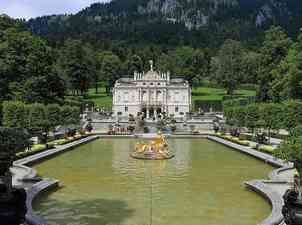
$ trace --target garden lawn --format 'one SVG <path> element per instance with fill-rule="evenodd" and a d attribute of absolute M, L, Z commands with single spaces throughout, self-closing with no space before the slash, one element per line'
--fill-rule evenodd
<path fill-rule="evenodd" d="M 196 100 L 211 101 L 222 101 L 224 96 L 227 96 L 225 91 L 224 89 L 216 88 L 203 87 L 199 87 L 197 88 L 193 88 L 192 91 L 192 103 L 194 104 L 195 99 Z M 105 91 L 105 87 L 100 87 L 98 90 L 98 94 L 95 94 L 95 88 L 90 88 L 85 99 L 92 101 L 98 106 L 100 107 L 104 107 L 109 110 L 111 110 L 112 106 L 112 96 L 108 96 Z M 255 96 L 256 92 L 252 90 L 239 90 L 235 91 L 235 96 L 238 97 L 248 97 Z"/>
<path fill-rule="evenodd" d="M 223 100 L 224 95 L 225 96 L 227 96 L 226 91 L 223 89 L 217 88 L 199 87 L 197 88 L 193 88 L 192 91 L 192 102 L 195 100 L 206 100 L 204 101 L 213 100 L 218 100 L 216 101 Z M 236 90 L 234 96 L 239 97 L 252 97 L 256 95 L 256 92 L 253 90 Z"/>
<path fill-rule="evenodd" d="M 104 107 L 109 110 L 111 110 L 112 106 L 112 96 L 108 96 L 105 91 L 105 88 L 103 87 L 99 87 L 97 95 L 95 92 L 95 88 L 90 88 L 85 99 L 89 100 L 94 102 L 96 106 L 103 107 Z"/>

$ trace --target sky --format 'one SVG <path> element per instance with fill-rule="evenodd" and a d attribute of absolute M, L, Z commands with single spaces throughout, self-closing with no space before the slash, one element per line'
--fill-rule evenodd
<path fill-rule="evenodd" d="M 6 14 L 11 17 L 16 18 L 23 18 L 28 19 L 40 16 L 46 15 L 71 13 L 75 13 L 95 2 L 107 2 L 110 0 L 0 0 L 0 14 Z"/>

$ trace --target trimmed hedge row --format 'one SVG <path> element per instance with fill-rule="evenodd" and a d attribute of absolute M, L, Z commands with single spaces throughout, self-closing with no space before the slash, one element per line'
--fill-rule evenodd
<path fill-rule="evenodd" d="M 239 138 L 231 136 L 232 135 L 223 135 L 218 133 L 216 134 L 217 136 L 229 141 L 245 146 L 249 146 L 249 144 L 250 142 L 246 140 L 240 140 Z"/>
<path fill-rule="evenodd" d="M 233 102 L 225 102 L 224 107 L 224 115 L 226 119 L 227 124 L 232 125 L 239 127 L 247 127 L 254 132 L 256 128 L 262 128 L 267 130 L 269 135 L 274 130 L 285 129 L 289 131 L 302 123 L 302 101 L 291 100 L 280 103 L 256 103 L 250 104 L 243 106 L 238 106 Z"/>
<path fill-rule="evenodd" d="M 48 147 L 47 149 L 45 144 L 38 144 L 33 146 L 30 150 L 23 151 L 16 154 L 16 159 L 20 159 L 23 158 L 39 153 L 53 148 L 57 145 L 62 145 L 70 143 L 74 141 L 76 141 L 82 138 L 84 138 L 88 136 L 88 134 L 84 135 L 77 135 L 74 137 L 67 139 L 60 139 L 50 142 L 47 143 Z"/>
<path fill-rule="evenodd" d="M 54 148 L 54 145 L 50 143 L 48 143 L 48 148 L 46 148 L 46 145 L 42 145 L 42 144 L 35 145 L 29 150 L 22 152 L 17 153 L 16 155 L 16 159 L 19 159 L 27 157 L 44 151 L 49 149 Z"/>
<path fill-rule="evenodd" d="M 231 99 L 225 98 L 223 102 L 223 107 L 226 108 L 224 107 L 229 107 L 244 106 L 252 103 L 255 102 L 255 97 L 246 97 L 244 98 L 240 97 L 242 98 Z"/>
<path fill-rule="evenodd" d="M 272 146 L 268 145 L 262 145 L 260 146 L 259 146 L 257 150 L 259 150 L 259 151 L 271 154 L 273 154 L 274 150 L 274 148 Z"/>
<path fill-rule="evenodd" d="M 213 112 L 221 112 L 223 109 L 222 105 L 222 101 L 220 100 L 195 100 L 194 103 L 194 108 L 196 112 L 200 107 L 204 112 L 210 112 L 210 108 Z"/>
<path fill-rule="evenodd" d="M 194 109 L 197 110 L 200 108 L 205 112 L 209 112 L 211 108 L 213 112 L 222 112 L 224 107 L 228 107 L 241 106 L 247 105 L 251 103 L 255 102 L 255 97 L 242 97 L 236 98 L 229 96 L 225 96 L 224 95 L 223 100 L 195 100 L 194 103 Z"/>
<path fill-rule="evenodd" d="M 245 146 L 248 146 L 252 148 L 261 152 L 272 154 L 273 154 L 274 150 L 274 148 L 270 145 L 260 145 L 260 146 L 254 143 L 247 140 L 243 140 L 240 138 L 234 137 L 230 135 L 223 135 L 220 133 L 216 133 L 215 136 L 219 137 L 232 142 L 238 144 Z"/>
<path fill-rule="evenodd" d="M 64 106 L 60 106 L 56 104 L 45 105 L 37 103 L 33 104 L 26 104 L 22 102 L 14 101 L 5 101 L 3 104 L 3 125 L 6 127 L 12 127 L 28 129 L 29 130 L 38 128 L 46 130 L 52 129 L 59 125 L 63 125 L 67 126 L 73 124 L 78 124 L 80 117 L 80 111 L 79 107 Z"/>
<path fill-rule="evenodd" d="M 88 134 L 84 135 L 77 135 L 73 137 L 66 138 L 55 140 L 51 142 L 49 142 L 50 144 L 57 145 L 62 145 L 70 143 L 74 141 L 79 140 L 82 138 L 84 138 L 88 136 Z"/>

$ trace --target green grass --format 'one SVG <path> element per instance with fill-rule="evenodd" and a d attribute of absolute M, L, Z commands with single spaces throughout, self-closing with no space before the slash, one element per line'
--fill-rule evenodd
<path fill-rule="evenodd" d="M 225 95 L 226 97 L 226 91 L 223 89 L 217 88 L 200 87 L 196 88 L 192 88 L 192 102 L 194 103 L 195 100 L 218 100 L 216 101 L 222 100 Z M 108 96 L 105 91 L 105 87 L 100 87 L 98 91 L 98 94 L 95 94 L 95 90 L 94 88 L 90 88 L 86 97 L 87 100 L 89 100 L 93 101 L 96 105 L 100 107 L 104 107 L 107 109 L 111 109 L 112 105 L 112 96 Z M 239 90 L 235 91 L 235 96 L 246 97 L 255 96 L 256 92 L 251 90 Z"/>
<path fill-rule="evenodd" d="M 199 87 L 197 88 L 193 88 L 192 91 L 192 101 L 197 100 L 223 100 L 223 97 L 227 95 L 225 90 L 223 89 L 217 88 Z M 237 90 L 234 95 L 236 96 L 245 97 L 255 96 L 256 92 L 252 90 Z"/>
<path fill-rule="evenodd" d="M 85 99 L 89 100 L 94 102 L 95 104 L 96 105 L 100 107 L 105 107 L 107 109 L 111 110 L 112 106 L 112 96 L 108 96 L 105 91 L 105 88 L 103 87 L 99 87 L 97 95 L 95 92 L 95 88 L 90 88 Z"/>

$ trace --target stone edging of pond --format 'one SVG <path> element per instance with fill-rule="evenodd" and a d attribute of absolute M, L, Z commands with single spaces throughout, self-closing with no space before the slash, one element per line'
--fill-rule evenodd
<path fill-rule="evenodd" d="M 39 153 L 21 159 L 14 162 L 14 167 L 22 169 L 27 171 L 20 180 L 25 182 L 32 179 L 36 177 L 37 173 L 33 168 L 28 167 L 60 154 L 73 149 L 78 146 L 89 142 L 97 139 L 100 137 L 96 136 L 90 136 L 77 141 L 72 142 L 65 145 L 59 146 L 54 149 L 52 149 Z M 37 196 L 43 193 L 59 187 L 59 181 L 51 179 L 44 179 L 34 184 L 26 190 L 27 194 L 27 198 L 26 203 L 27 207 L 26 222 L 30 225 L 48 225 L 47 221 L 41 217 L 35 214 L 32 205 L 33 202 Z"/>
<path fill-rule="evenodd" d="M 272 165 L 279 168 L 272 171 L 268 176 L 270 180 L 254 180 L 245 182 L 245 185 L 249 188 L 262 196 L 269 201 L 272 207 L 272 211 L 270 215 L 258 225 L 279 225 L 284 224 L 282 212 L 283 201 L 282 196 L 276 192 L 266 184 L 288 183 L 288 181 L 284 181 L 278 178 L 278 174 L 285 171 L 293 168 L 293 163 L 287 163 L 284 161 L 266 153 L 259 152 L 249 147 L 243 146 L 226 140 L 218 137 L 209 135 L 207 137 L 208 139 L 224 145 L 236 150 L 254 157 Z"/>
<path fill-rule="evenodd" d="M 60 146 L 57 146 L 56 148 L 44 151 L 43 152 L 32 155 L 16 161 L 13 163 L 16 165 L 23 165 L 30 166 L 45 160 L 72 149 L 80 145 L 94 140 L 100 138 L 97 136 L 88 136 L 88 137 Z"/>
<path fill-rule="evenodd" d="M 209 134 L 195 134 L 197 135 L 189 134 L 164 134 L 166 138 L 193 138 L 191 139 L 197 138 L 195 139 L 202 138 L 207 138 Z M 96 134 L 98 137 L 103 138 L 113 138 L 111 139 L 118 138 L 118 139 L 125 138 L 142 138 L 142 134 L 123 135 L 114 135 L 100 134 Z"/>
<path fill-rule="evenodd" d="M 269 179 L 278 182 L 276 181 L 282 182 L 285 180 L 278 178 L 278 175 L 282 172 L 286 171 L 287 170 L 292 170 L 294 168 L 293 165 L 294 164 L 289 164 L 291 165 L 286 165 L 280 168 L 274 170 L 268 175 Z"/>
<path fill-rule="evenodd" d="M 255 180 L 251 181 L 245 182 L 245 185 L 249 188 L 262 196 L 269 201 L 272 207 L 272 211 L 270 215 L 258 225 L 277 225 L 281 224 L 283 220 L 283 216 L 281 212 L 283 203 L 283 200 L 281 196 L 270 188 L 269 186 L 265 184 L 265 181 L 258 180 Z"/>
<path fill-rule="evenodd" d="M 32 205 L 33 201 L 41 194 L 59 187 L 59 180 L 45 179 L 35 184 L 28 190 L 27 191 L 27 197 L 26 204 L 27 208 L 26 221 L 29 225 L 49 225 L 46 220 L 42 217 L 38 216 L 34 211 Z"/>
<path fill-rule="evenodd" d="M 242 146 L 215 136 L 207 135 L 184 135 L 186 136 L 171 135 L 170 138 L 208 138 L 208 139 L 219 143 L 264 161 L 272 165 L 280 168 L 273 171 L 269 174 L 270 180 L 266 181 L 262 180 L 256 180 L 245 182 L 245 185 L 267 199 L 272 206 L 272 214 L 264 220 L 259 225 L 278 225 L 283 223 L 283 217 L 281 212 L 283 201 L 280 195 L 270 188 L 266 183 L 281 182 L 280 180 L 276 180 L 277 175 L 281 172 L 292 168 L 292 165 L 265 153 L 259 152 L 248 147 Z M 25 165 L 32 165 L 69 150 L 77 146 L 99 138 L 104 138 L 108 137 L 117 138 L 136 138 L 136 135 L 114 135 L 110 136 L 106 135 L 94 135 L 65 145 L 58 148 L 49 150 L 41 153 L 36 154 L 14 162 L 14 166 L 21 166 L 25 168 Z M 35 184 L 29 189 L 27 191 L 27 202 L 28 212 L 26 216 L 27 223 L 30 225 L 49 225 L 46 220 L 35 214 L 32 207 L 32 203 L 37 196 L 52 189 L 59 187 L 59 181 L 50 179 L 43 179 L 43 180 Z M 36 173 L 34 169 L 26 167 L 29 169 L 30 178 Z"/>

